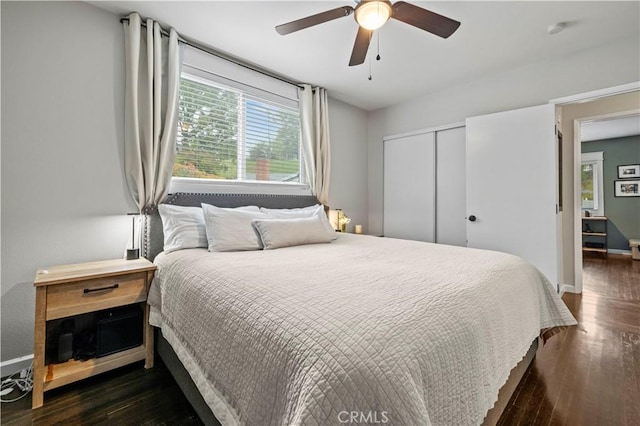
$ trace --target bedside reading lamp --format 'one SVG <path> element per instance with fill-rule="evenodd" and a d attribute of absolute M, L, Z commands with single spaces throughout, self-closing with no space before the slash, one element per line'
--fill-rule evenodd
<path fill-rule="evenodd" d="M 332 226 L 337 233 L 340 229 L 339 220 L 342 210 L 340 209 L 336 209 L 334 210 L 330 210 L 329 213 L 329 220 Z"/>
<path fill-rule="evenodd" d="M 139 216 L 139 213 L 128 213 L 128 215 L 132 216 L 132 231 L 131 248 L 127 248 L 126 259 L 131 260 L 138 259 L 140 256 L 140 252 L 139 248 L 135 248 L 136 222 L 136 217 Z"/>

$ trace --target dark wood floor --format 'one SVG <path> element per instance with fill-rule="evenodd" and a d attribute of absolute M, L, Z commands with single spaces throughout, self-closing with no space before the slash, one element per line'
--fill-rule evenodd
<path fill-rule="evenodd" d="M 45 406 L 31 411 L 31 399 L 30 395 L 14 403 L 2 404 L 1 425 L 118 425 L 203 425 L 162 362 L 157 359 L 154 368 L 146 370 L 138 363 L 45 393 Z"/>
<path fill-rule="evenodd" d="M 563 298 L 579 322 L 578 326 L 552 338 L 537 354 L 536 359 L 523 378 L 500 421 L 499 425 L 640 425 L 640 261 L 632 262 L 629 257 L 611 256 L 607 258 L 585 258 L 583 295 L 565 294 Z M 2 405 L 1 425 L 53 424 L 76 425 L 196 425 L 202 424 L 164 365 L 158 361 L 153 369 L 145 371 L 140 364 L 134 365 L 46 393 L 44 407 L 34 410 L 30 409 L 31 400 L 29 396 L 15 403 Z"/>
<path fill-rule="evenodd" d="M 565 294 L 563 299 L 579 322 L 578 326 L 552 338 L 537 354 L 535 359 L 514 394 L 499 423 L 499 425 L 640 425 L 640 261 L 633 261 L 627 256 L 611 255 L 607 257 L 585 257 L 583 295 Z"/>

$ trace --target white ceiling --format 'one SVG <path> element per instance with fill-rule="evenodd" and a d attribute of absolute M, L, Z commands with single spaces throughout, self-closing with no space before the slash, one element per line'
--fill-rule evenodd
<path fill-rule="evenodd" d="M 640 115 L 635 115 L 635 116 L 613 119 L 602 120 L 584 123 L 581 125 L 581 141 L 584 142 L 617 138 L 638 135 L 640 135 Z"/>
<path fill-rule="evenodd" d="M 350 1 L 212 1 L 149 2 L 117 1 L 91 2 L 99 7 L 124 15 L 132 11 L 157 20 L 166 26 L 173 26 L 181 34 L 296 81 L 320 85 L 327 88 L 331 96 L 368 110 L 384 107 L 452 85 L 463 84 L 481 76 L 569 54 L 624 38 L 640 38 L 640 2 L 580 1 L 487 2 L 481 1 L 411 2 L 462 22 L 459 30 L 446 40 L 392 19 L 380 31 L 381 62 L 372 62 L 372 80 L 368 81 L 369 69 L 368 62 L 360 66 L 347 67 L 357 28 L 352 15 L 284 36 L 277 35 L 274 26 L 343 5 L 356 5 Z M 546 34 L 547 26 L 558 22 L 568 22 L 566 30 L 552 36 Z M 370 50 L 368 58 L 375 58 L 376 52 Z M 374 50 L 378 44 L 374 37 L 371 46 Z"/>

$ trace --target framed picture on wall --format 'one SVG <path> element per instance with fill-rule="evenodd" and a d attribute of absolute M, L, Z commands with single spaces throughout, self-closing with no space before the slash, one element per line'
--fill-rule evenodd
<path fill-rule="evenodd" d="M 616 197 L 640 197 L 640 179 L 636 180 L 618 180 L 614 181 L 615 192 L 614 195 Z"/>
<path fill-rule="evenodd" d="M 618 165 L 618 179 L 636 178 L 640 178 L 640 163 L 635 165 Z"/>

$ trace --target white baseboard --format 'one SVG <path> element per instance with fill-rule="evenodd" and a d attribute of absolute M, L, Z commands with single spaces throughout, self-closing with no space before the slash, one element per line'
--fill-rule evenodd
<path fill-rule="evenodd" d="M 564 293 L 577 293 L 576 289 L 574 285 L 562 284 L 560 286 L 560 291 L 559 293 L 561 297 Z"/>
<path fill-rule="evenodd" d="M 609 254 L 616 254 L 627 255 L 631 256 L 631 254 L 632 254 L 630 250 L 611 249 L 610 249 L 607 250 Z"/>
<path fill-rule="evenodd" d="M 0 362 L 0 377 L 5 377 L 20 372 L 21 370 L 29 367 L 33 361 L 34 355 L 30 354 L 25 356 L 5 361 Z"/>

